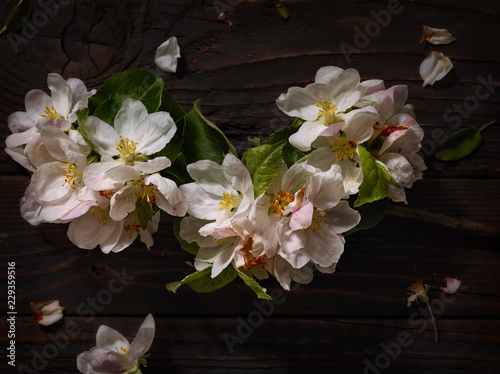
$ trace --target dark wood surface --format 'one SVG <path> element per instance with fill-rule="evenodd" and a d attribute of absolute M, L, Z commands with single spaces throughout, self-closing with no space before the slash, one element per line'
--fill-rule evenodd
<path fill-rule="evenodd" d="M 355 46 L 356 26 L 363 30 L 388 3 L 373 1 L 283 1 L 292 17 L 286 21 L 279 16 L 272 1 L 224 1 L 234 9 L 228 17 L 233 26 L 217 21 L 215 6 L 224 2 L 180 1 L 56 1 L 59 8 L 32 36 L 14 49 L 8 34 L 0 37 L 0 138 L 0 210 L 1 269 L 0 372 L 75 373 L 77 354 L 94 346 L 97 327 L 105 323 L 132 338 L 147 312 L 155 316 L 157 329 L 146 373 L 377 373 L 500 373 L 500 252 L 498 240 L 425 222 L 387 215 L 376 228 L 347 237 L 346 248 L 334 275 L 317 274 L 312 283 L 285 293 L 272 304 L 261 302 L 239 281 L 211 294 L 198 294 L 186 287 L 173 294 L 166 291 L 165 284 L 182 278 L 191 271 L 184 262 L 192 258 L 181 250 L 169 225 L 162 225 L 149 252 L 140 242 L 120 253 L 107 255 L 74 247 L 66 237 L 66 225 L 44 224 L 34 228 L 19 215 L 19 203 L 30 176 L 3 152 L 9 113 L 24 109 L 24 95 L 33 88 L 45 89 L 48 72 L 80 78 L 91 88 L 97 88 L 113 73 L 140 67 L 162 75 L 173 97 L 187 110 L 200 98 L 203 112 L 224 131 L 240 152 L 246 151 L 248 136 L 263 138 L 292 121 L 275 107 L 275 99 L 290 86 L 304 86 L 312 81 L 317 68 L 328 64 L 357 69 L 363 79 L 383 78 L 388 86 L 405 83 L 409 88 L 409 99 L 426 134 L 426 162 L 429 168 L 408 193 L 409 207 L 500 226 L 500 125 L 494 125 L 484 131 L 482 146 L 471 156 L 454 164 L 435 160 L 431 149 L 444 137 L 461 127 L 482 125 L 499 117 L 500 83 L 472 110 L 462 112 L 460 127 L 442 115 L 473 99 L 481 77 L 500 82 L 500 1 L 401 1 L 402 12 L 391 16 L 391 21 L 348 61 L 339 46 L 343 42 Z M 439 330 L 439 343 L 435 345 L 432 324 L 419 315 L 419 306 L 406 307 L 406 289 L 416 278 L 437 286 L 430 291 Z M 7 364 L 7 262 L 16 262 L 16 369 Z M 423 88 L 417 67 L 431 50 L 444 52 L 453 61 L 454 69 L 433 87 Z M 154 51 L 172 34 L 178 37 L 182 56 L 177 73 L 168 75 L 154 68 Z M 64 321 L 50 327 L 36 325 L 30 315 L 29 302 L 58 299 L 66 309 Z M 449 29 L 458 41 L 445 47 L 419 43 L 423 25 Z M 126 286 L 105 303 L 90 308 L 90 303 L 107 289 L 116 272 L 127 274 Z M 447 276 L 459 278 L 464 284 L 458 296 L 443 301 L 439 288 Z M 0 22 L 4 22 L 17 0 L 0 4 Z M 278 283 L 270 280 L 263 284 L 271 291 L 280 291 Z M 40 15 L 46 2 L 36 1 L 33 15 Z M 224 339 L 230 334 L 240 339 L 229 348 Z M 58 336 L 60 346 L 54 354 L 49 347 Z M 64 331 L 72 326 L 78 331 L 69 337 Z M 245 331 L 242 320 L 255 325 Z"/>

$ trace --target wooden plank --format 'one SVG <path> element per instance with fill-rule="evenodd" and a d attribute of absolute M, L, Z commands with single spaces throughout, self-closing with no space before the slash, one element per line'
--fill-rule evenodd
<path fill-rule="evenodd" d="M 439 319 L 440 342 L 435 345 L 432 325 L 424 320 L 356 319 L 336 319 L 278 318 L 274 316 L 258 318 L 257 310 L 251 317 L 242 315 L 240 319 L 156 317 L 156 332 L 145 372 L 162 374 L 166 369 L 170 373 L 225 373 L 229 372 L 248 373 L 288 373 L 306 369 L 314 372 L 365 373 L 387 372 L 392 373 L 427 373 L 431 372 L 450 373 L 494 373 L 498 370 L 500 351 L 499 338 L 495 332 L 500 328 L 500 320 L 478 321 Z M 57 374 L 76 371 L 76 355 L 95 346 L 95 335 L 99 325 L 105 324 L 123 333 L 129 340 L 133 339 L 143 317 L 116 318 L 111 316 L 87 321 L 83 318 L 67 317 L 58 325 L 45 328 L 35 325 L 27 316 L 16 320 L 16 364 L 26 370 L 44 368 L 45 372 Z M 13 372 L 4 360 L 0 367 L 2 371 Z M 0 345 L 7 346 L 6 336 L 0 336 Z M 0 321 L 2 332 L 8 327 L 6 321 Z M 239 339 L 237 343 L 230 339 Z"/>

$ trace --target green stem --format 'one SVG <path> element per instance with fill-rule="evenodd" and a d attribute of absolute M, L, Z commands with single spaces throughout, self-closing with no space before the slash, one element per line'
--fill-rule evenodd
<path fill-rule="evenodd" d="M 492 121 L 481 127 L 478 131 L 479 133 L 481 132 L 488 127 L 493 124 L 497 122 L 497 120 L 493 120 L 495 121 Z"/>
<path fill-rule="evenodd" d="M 0 35 L 2 35 L 6 30 L 6 26 L 4 26 L 0 31 Z"/>

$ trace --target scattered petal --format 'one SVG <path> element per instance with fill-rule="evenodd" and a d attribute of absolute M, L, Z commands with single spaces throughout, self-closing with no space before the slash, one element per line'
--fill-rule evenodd
<path fill-rule="evenodd" d="M 442 53 L 438 52 L 432 51 L 428 57 L 424 59 L 420 66 L 419 71 L 423 80 L 424 78 L 423 87 L 424 87 L 430 84 L 431 86 L 437 81 L 441 79 L 448 74 L 448 73 L 453 67 L 451 60 Z"/>
<path fill-rule="evenodd" d="M 434 45 L 445 44 L 449 44 L 457 39 L 451 35 L 448 30 L 444 29 L 433 28 L 425 25 L 423 27 L 423 34 L 422 38 L 420 42 L 421 44 L 425 40 Z"/>
<path fill-rule="evenodd" d="M 180 54 L 180 49 L 176 37 L 172 36 L 166 41 L 160 45 L 157 49 L 155 57 L 155 63 L 162 71 L 172 73 L 176 72 L 177 66 L 177 59 L 182 56 Z"/>
<path fill-rule="evenodd" d="M 60 320 L 63 316 L 62 312 L 66 308 L 59 306 L 59 300 L 49 300 L 51 301 L 39 302 L 31 302 L 30 305 L 33 317 L 35 321 L 41 325 L 48 326 Z"/>
<path fill-rule="evenodd" d="M 453 294 L 458 290 L 461 285 L 461 281 L 457 279 L 449 277 L 445 277 L 446 287 L 440 287 L 440 289 L 444 292 L 448 294 Z"/>

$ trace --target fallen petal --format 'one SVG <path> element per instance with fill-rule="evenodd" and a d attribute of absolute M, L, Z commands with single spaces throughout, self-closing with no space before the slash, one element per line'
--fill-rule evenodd
<path fill-rule="evenodd" d="M 440 287 L 440 289 L 444 292 L 448 294 L 454 294 L 459 288 L 461 284 L 461 281 L 457 279 L 448 277 L 445 278 L 446 283 L 446 287 Z"/>
<path fill-rule="evenodd" d="M 66 308 L 59 306 L 59 300 L 49 300 L 51 301 L 39 302 L 31 302 L 30 305 L 33 317 L 36 322 L 44 326 L 48 326 L 60 320 L 63 316 L 62 312 Z"/>
<path fill-rule="evenodd" d="M 451 35 L 448 30 L 444 29 L 433 28 L 425 25 L 423 27 L 423 34 L 422 38 L 420 42 L 421 44 L 425 40 L 434 45 L 445 44 L 449 44 L 457 39 Z"/>
<path fill-rule="evenodd" d="M 166 41 L 160 45 L 157 49 L 155 57 L 155 63 L 162 71 L 172 73 L 176 72 L 177 66 L 177 60 L 180 56 L 180 49 L 176 37 L 172 36 Z"/>
<path fill-rule="evenodd" d="M 424 87 L 430 84 L 431 86 L 437 81 L 443 78 L 453 67 L 451 60 L 442 53 L 438 52 L 432 51 L 427 58 L 423 60 L 420 66 L 419 71 L 421 76 L 424 81 L 422 86 Z"/>

